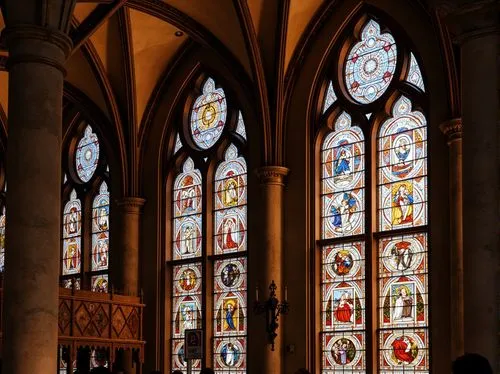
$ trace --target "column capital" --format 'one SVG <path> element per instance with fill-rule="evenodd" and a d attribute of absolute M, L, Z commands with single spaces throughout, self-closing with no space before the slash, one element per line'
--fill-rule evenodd
<path fill-rule="evenodd" d="M 142 213 L 142 209 L 146 202 L 146 199 L 141 198 L 137 197 L 124 197 L 120 199 L 116 199 L 116 202 L 118 206 L 123 211 L 126 213 L 135 214 L 140 214 Z"/>
<path fill-rule="evenodd" d="M 448 121 L 442 123 L 439 127 L 443 134 L 447 136 L 448 140 L 448 144 L 458 140 L 461 140 L 462 136 L 462 119 L 460 118 L 455 118 Z"/>
<path fill-rule="evenodd" d="M 260 184 L 271 185 L 278 185 L 285 186 L 285 177 L 289 174 L 289 169 L 285 167 L 277 166 L 265 166 L 257 169 L 256 173 L 260 180 Z"/>
<path fill-rule="evenodd" d="M 498 19 L 500 12 L 500 3 L 496 0 L 458 0 L 452 1 L 449 0 L 441 2 L 439 9 L 444 16 L 449 29 L 457 42 L 462 43 L 472 39 L 492 34 L 496 34 L 500 33 L 500 27 L 498 23 Z"/>
<path fill-rule="evenodd" d="M 5 42 L 9 50 L 9 55 L 7 65 L 8 69 L 18 63 L 27 62 L 35 62 L 50 65 L 58 69 L 64 74 L 66 73 L 64 66 L 64 60 L 68 57 L 73 45 L 70 37 L 66 34 L 56 29 L 29 24 L 18 24 L 6 27 L 2 32 L 1 37 Z M 45 48 L 29 48 L 29 52 L 24 48 L 20 47 L 22 41 L 37 41 L 51 44 L 59 49 L 63 53 L 57 52 L 57 50 Z"/>

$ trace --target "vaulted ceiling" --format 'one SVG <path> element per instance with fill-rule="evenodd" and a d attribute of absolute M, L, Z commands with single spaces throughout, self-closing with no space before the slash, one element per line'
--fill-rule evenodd
<path fill-rule="evenodd" d="M 177 54 L 191 41 L 217 48 L 223 46 L 250 78 L 254 79 L 252 71 L 254 62 L 248 51 L 249 38 L 254 39 L 260 46 L 262 55 L 268 55 L 275 46 L 277 32 L 284 32 L 286 39 L 283 66 L 287 66 L 300 39 L 309 22 L 324 0 L 292 0 L 283 2 L 272 0 L 125 0 L 78 0 L 74 10 L 71 34 L 75 47 L 67 63 L 66 81 L 79 90 L 95 103 L 112 120 L 113 115 L 108 104 L 110 94 L 124 115 L 132 109 L 135 126 L 139 126 L 150 96 L 159 80 Z M 8 75 L 3 70 L 0 74 L 0 103 L 6 114 L 8 109 L 7 93 Z M 270 67 L 276 61 L 265 61 Z M 4 27 L 3 19 L 0 19 L 0 28 Z M 282 24 L 285 17 L 286 25 Z"/>
<path fill-rule="evenodd" d="M 239 71 L 246 73 L 249 80 L 254 82 L 261 92 L 266 92 L 266 87 L 278 86 L 302 52 L 302 47 L 323 13 L 331 12 L 341 0 L 77 0 L 73 15 L 70 37 L 73 39 L 74 48 L 66 66 L 67 70 L 66 82 L 89 98 L 111 121 L 118 119 L 139 131 L 151 95 L 153 94 L 158 83 L 171 67 L 172 63 L 190 45 L 196 44 L 212 49 L 220 55 L 231 58 L 231 62 L 239 65 Z M 0 71 L 0 104 L 7 116 L 7 72 Z M 267 95 L 276 97 L 277 93 L 267 88 Z M 425 7 L 426 0 L 418 0 L 419 5 Z M 268 114 L 268 121 L 279 121 Z M 0 61 L 7 53 L 0 51 Z M 0 28 L 5 26 L 0 16 Z"/>

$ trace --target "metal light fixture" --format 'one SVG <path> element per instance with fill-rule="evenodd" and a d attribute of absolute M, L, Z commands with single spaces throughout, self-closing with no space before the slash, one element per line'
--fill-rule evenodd
<path fill-rule="evenodd" d="M 256 299 L 254 307 L 254 313 L 259 314 L 266 313 L 266 331 L 268 335 L 268 340 L 271 345 L 271 350 L 274 351 L 274 342 L 277 335 L 276 331 L 279 326 L 278 322 L 278 318 L 281 314 L 286 315 L 289 310 L 289 304 L 287 301 L 287 286 L 284 290 L 284 300 L 280 303 L 276 296 L 276 291 L 277 287 L 273 279 L 269 287 L 270 294 L 268 300 L 261 302 L 259 300 L 259 294 L 258 285 L 256 288 Z"/>

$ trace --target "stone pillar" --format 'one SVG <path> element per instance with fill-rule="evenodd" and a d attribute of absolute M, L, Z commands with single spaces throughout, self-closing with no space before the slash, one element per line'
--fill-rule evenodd
<path fill-rule="evenodd" d="M 463 266 L 463 212 L 462 189 L 462 122 L 460 118 L 456 118 L 440 125 L 441 131 L 447 136 L 449 148 L 449 176 L 450 224 L 450 240 L 451 298 L 450 302 L 451 308 L 451 348 L 452 360 L 464 354 L 464 311 Z"/>
<path fill-rule="evenodd" d="M 464 351 L 485 355 L 494 367 L 498 365 L 499 352 L 498 347 L 499 322 L 498 313 L 498 262 L 500 246 L 499 226 L 500 222 L 499 209 L 500 194 L 499 131 L 499 53 L 500 39 L 498 18 L 500 11 L 500 4 L 497 0 L 464 1 L 454 10 L 449 19 L 452 30 L 456 36 L 461 48 L 461 72 L 463 139 L 463 203 L 464 275 Z"/>
<path fill-rule="evenodd" d="M 9 187 L 7 198 L 6 259 L 4 294 L 3 372 L 13 374 L 36 374 L 55 373 L 57 369 L 58 311 L 60 251 L 62 107 L 64 64 L 71 48 L 71 41 L 67 35 L 57 30 L 33 25 L 19 24 L 10 25 L 7 21 L 7 27 L 3 33 L 9 52 L 9 104 L 7 166 L 7 176 Z"/>
<path fill-rule="evenodd" d="M 261 233 L 261 243 L 260 257 L 257 265 L 261 270 L 258 275 L 259 297 L 261 303 L 269 298 L 269 286 L 274 279 L 277 286 L 276 295 L 280 302 L 284 300 L 283 259 L 283 195 L 285 183 L 285 178 L 289 171 L 287 168 L 276 166 L 267 166 L 258 169 L 257 173 L 260 179 L 262 212 Z M 284 349 L 283 345 L 284 339 L 283 317 L 279 317 L 278 322 L 277 336 L 275 340 L 275 349 L 271 352 L 271 346 L 266 344 L 268 340 L 255 342 L 260 354 L 252 357 L 262 357 L 262 362 L 254 362 L 253 371 L 270 374 L 282 374 L 283 368 Z M 256 328 L 265 330 L 264 318 L 258 317 Z"/>
<path fill-rule="evenodd" d="M 119 263 L 112 266 L 117 270 L 117 278 L 115 284 L 118 288 L 119 293 L 123 292 L 128 295 L 135 296 L 139 295 L 140 288 L 139 277 L 139 272 L 140 220 L 145 200 L 137 197 L 125 197 L 117 200 L 118 212 L 118 220 L 120 227 L 118 231 L 119 239 L 119 243 L 118 247 L 120 254 L 118 255 Z M 131 374 L 136 372 L 136 368 L 133 364 L 132 351 L 124 350 L 123 355 L 119 355 L 121 362 L 118 363 L 124 370 L 126 374 Z"/>

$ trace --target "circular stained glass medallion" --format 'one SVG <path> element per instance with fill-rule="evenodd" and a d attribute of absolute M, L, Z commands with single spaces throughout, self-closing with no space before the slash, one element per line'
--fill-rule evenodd
<path fill-rule="evenodd" d="M 227 114 L 227 107 L 225 94 L 222 88 L 216 88 L 214 79 L 208 78 L 203 87 L 203 93 L 196 99 L 192 109 L 190 123 L 191 131 L 191 135 L 196 145 L 203 149 L 207 149 L 213 146 L 220 137 L 224 128 Z"/>
<path fill-rule="evenodd" d="M 394 38 L 388 33 L 380 34 L 380 25 L 371 19 L 362 30 L 361 41 L 355 44 L 350 51 L 345 66 L 345 82 L 349 93 L 354 100 L 362 104 L 367 104 L 372 102 L 379 98 L 385 91 L 389 85 L 395 72 L 397 56 L 397 49 Z"/>
<path fill-rule="evenodd" d="M 92 177 L 97 167 L 99 158 L 99 143 L 97 135 L 93 132 L 91 127 L 87 126 L 82 137 L 79 142 L 77 147 L 75 160 L 77 175 L 84 182 L 88 182 Z"/>

